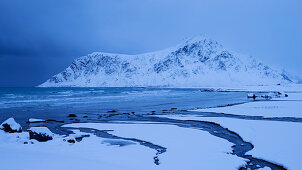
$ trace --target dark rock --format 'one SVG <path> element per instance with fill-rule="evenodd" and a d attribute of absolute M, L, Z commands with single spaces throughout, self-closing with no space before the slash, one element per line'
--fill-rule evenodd
<path fill-rule="evenodd" d="M 30 135 L 30 139 L 35 139 L 40 142 L 45 142 L 49 140 L 50 140 L 54 139 L 50 136 L 43 134 L 41 134 L 33 132 L 30 131 L 29 134 Z"/>
<path fill-rule="evenodd" d="M 69 114 L 68 117 L 77 117 L 76 114 Z"/>
<path fill-rule="evenodd" d="M 50 122 L 55 122 L 57 120 L 52 119 L 48 119 L 45 121 Z"/>
<path fill-rule="evenodd" d="M 115 110 L 106 111 L 109 113 L 113 113 L 118 111 Z"/>
<path fill-rule="evenodd" d="M 10 125 L 8 124 L 3 124 L 2 126 L 2 130 L 4 130 L 4 131 L 9 133 L 22 132 L 22 130 L 21 129 L 17 130 L 12 129 Z"/>
<path fill-rule="evenodd" d="M 60 121 L 53 119 L 47 119 L 46 122 L 53 122 L 64 123 L 64 121 Z"/>
<path fill-rule="evenodd" d="M 29 129 L 29 135 L 30 139 L 34 139 L 40 142 L 45 142 L 49 140 L 52 140 L 53 138 L 53 133 L 46 127 L 33 127 Z"/>
<path fill-rule="evenodd" d="M 213 88 L 203 88 L 205 89 L 200 89 L 201 92 L 212 92 L 217 91 Z"/>
<path fill-rule="evenodd" d="M 267 100 L 273 99 L 272 98 L 272 96 L 268 95 L 264 95 L 262 96 L 261 97 Z"/>
<path fill-rule="evenodd" d="M 252 93 L 248 94 L 247 98 L 248 97 L 249 98 L 253 98 L 255 100 L 257 97 L 255 94 Z M 262 97 L 262 96 L 261 95 L 261 97 Z"/>
<path fill-rule="evenodd" d="M 107 118 L 118 115 L 120 114 L 110 114 L 107 116 Z"/>
<path fill-rule="evenodd" d="M 17 123 L 14 119 L 15 118 L 9 118 L 0 125 L 0 129 L 4 130 L 4 131 L 9 133 L 22 132 L 22 128 L 20 124 Z"/>
<path fill-rule="evenodd" d="M 75 140 L 74 139 L 70 139 L 66 141 L 70 143 L 75 143 Z"/>
<path fill-rule="evenodd" d="M 288 94 L 285 94 L 285 97 L 288 97 Z"/>
<path fill-rule="evenodd" d="M 85 137 L 90 137 L 90 135 L 88 134 L 86 135 L 81 135 L 80 137 L 76 137 L 75 140 L 78 142 L 83 141 L 81 140 Z"/>
<path fill-rule="evenodd" d="M 83 116 L 83 118 L 87 118 L 89 116 Z"/>

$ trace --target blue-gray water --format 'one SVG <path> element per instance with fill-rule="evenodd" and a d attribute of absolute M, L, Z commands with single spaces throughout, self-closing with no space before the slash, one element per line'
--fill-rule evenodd
<path fill-rule="evenodd" d="M 246 97 L 246 93 L 240 92 L 202 92 L 198 89 L 164 88 L 0 88 L 0 122 L 10 117 L 14 117 L 20 121 L 24 121 L 29 118 L 42 118 L 46 119 L 55 118 L 55 119 L 64 117 L 68 114 L 73 113 L 105 113 L 110 110 L 117 110 L 117 112 L 135 112 L 136 114 L 149 113 L 152 111 L 161 111 L 165 109 L 177 108 L 179 110 L 183 110 L 206 107 L 209 107 L 247 101 Z"/>

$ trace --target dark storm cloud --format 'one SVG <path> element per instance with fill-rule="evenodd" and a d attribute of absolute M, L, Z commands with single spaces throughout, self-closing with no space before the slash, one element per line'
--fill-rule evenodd
<path fill-rule="evenodd" d="M 184 38 L 202 34 L 218 41 L 235 51 L 256 56 L 275 65 L 280 65 L 298 74 L 302 74 L 300 65 L 302 61 L 300 53 L 302 39 L 301 4 L 299 0 L 280 1 L 272 0 L 250 0 L 246 1 L 230 0 L 226 1 L 220 0 L 96 0 L 53 0 L 49 1 L 33 0 L 5 0 L 0 2 L 0 86 L 30 86 L 37 85 L 69 65 L 74 58 L 96 51 L 132 54 L 162 49 L 176 44 Z"/>

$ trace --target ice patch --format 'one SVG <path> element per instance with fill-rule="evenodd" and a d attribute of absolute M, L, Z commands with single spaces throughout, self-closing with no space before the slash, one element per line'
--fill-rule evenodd
<path fill-rule="evenodd" d="M 30 118 L 28 121 L 28 123 L 34 123 L 41 122 L 45 122 L 45 120 L 41 119 Z"/>

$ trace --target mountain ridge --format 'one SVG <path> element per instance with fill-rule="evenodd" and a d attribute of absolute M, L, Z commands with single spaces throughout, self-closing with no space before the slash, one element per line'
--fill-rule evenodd
<path fill-rule="evenodd" d="M 234 85 L 269 85 L 283 83 L 291 83 L 296 81 L 289 74 L 283 71 L 273 69 L 259 61 L 253 57 L 239 54 L 230 50 L 226 49 L 216 41 L 200 36 L 188 39 L 177 45 L 163 50 L 152 52 L 132 55 L 97 52 L 75 59 L 70 66 L 60 73 L 54 76 L 38 87 L 123 87 L 146 86 L 169 87 L 195 87 L 219 85 L 219 86 Z"/>

